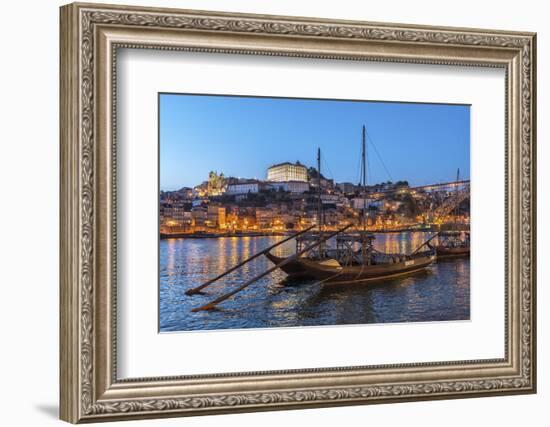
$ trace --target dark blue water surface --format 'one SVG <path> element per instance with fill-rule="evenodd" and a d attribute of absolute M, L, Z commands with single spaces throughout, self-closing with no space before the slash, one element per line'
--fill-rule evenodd
<path fill-rule="evenodd" d="M 470 266 L 469 257 L 438 262 L 424 271 L 401 277 L 367 284 L 339 285 L 320 284 L 314 280 L 288 281 L 284 272 L 277 270 L 220 304 L 217 310 L 192 313 L 191 309 L 204 304 L 273 266 L 263 255 L 205 289 L 205 295 L 186 296 L 185 291 L 214 277 L 266 247 L 285 237 L 232 237 L 195 239 L 189 238 L 160 240 L 160 332 L 178 331 L 354 324 L 400 322 L 466 320 L 470 318 Z M 419 232 L 376 234 L 375 247 L 386 252 L 409 252 L 422 243 L 430 234 Z M 289 255 L 293 252 L 295 243 L 290 241 L 273 250 L 276 255 Z"/>

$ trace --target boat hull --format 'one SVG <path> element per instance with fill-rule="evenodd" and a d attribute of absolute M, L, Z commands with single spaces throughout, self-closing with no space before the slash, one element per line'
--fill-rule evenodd
<path fill-rule="evenodd" d="M 302 264 L 298 260 L 294 260 L 280 267 L 279 268 L 289 276 L 292 278 L 303 277 L 309 277 L 307 273 Z M 273 264 L 277 265 L 284 261 L 287 258 L 283 257 L 276 256 L 269 252 L 267 252 L 264 254 Z"/>
<path fill-rule="evenodd" d="M 436 248 L 438 258 L 443 259 L 447 258 L 460 257 L 466 257 L 470 255 L 470 247 L 462 247 L 454 248 L 442 247 L 440 246 Z"/>
<path fill-rule="evenodd" d="M 389 264 L 369 265 L 363 266 L 359 265 L 347 267 L 339 267 L 324 265 L 316 261 L 305 259 L 299 260 L 307 274 L 318 280 L 320 280 L 327 284 L 339 284 L 366 283 L 401 276 L 423 270 L 436 261 L 436 255 L 426 255 L 401 262 Z"/>

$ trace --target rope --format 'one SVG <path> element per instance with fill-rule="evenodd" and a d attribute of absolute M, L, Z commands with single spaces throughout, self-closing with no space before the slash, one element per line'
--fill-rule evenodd
<path fill-rule="evenodd" d="M 328 171 L 328 175 L 330 179 L 334 179 L 334 174 L 332 172 L 328 162 L 324 157 L 322 160 L 322 162 Z"/>
<path fill-rule="evenodd" d="M 374 141 L 366 129 L 366 135 L 367 137 L 370 141 L 374 149 L 377 156 L 391 181 L 393 182 L 393 179 L 391 173 L 390 173 L 377 149 L 376 145 L 374 142 Z"/>

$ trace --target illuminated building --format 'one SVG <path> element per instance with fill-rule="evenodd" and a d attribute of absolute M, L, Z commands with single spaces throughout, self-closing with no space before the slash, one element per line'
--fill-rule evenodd
<path fill-rule="evenodd" d="M 217 206 L 209 205 L 207 211 L 207 216 L 206 225 L 210 227 L 222 228 L 226 228 L 226 208 L 221 206 Z"/>
<path fill-rule="evenodd" d="M 308 182 L 307 168 L 303 165 L 298 162 L 294 164 L 289 162 L 278 164 L 271 166 L 267 169 L 267 180 L 273 182 L 284 182 L 293 181 Z"/>
<path fill-rule="evenodd" d="M 257 225 L 258 224 L 259 228 L 269 228 L 272 226 L 274 218 L 273 212 L 271 209 L 265 208 L 256 208 L 255 215 Z"/>
<path fill-rule="evenodd" d="M 160 217 L 161 223 L 168 223 L 166 222 L 176 223 L 180 226 L 187 219 L 185 206 L 182 204 L 176 203 L 171 204 L 161 205 L 160 210 Z"/>
<path fill-rule="evenodd" d="M 207 220 L 207 213 L 206 209 L 198 207 L 195 207 L 191 209 L 191 213 L 195 227 L 200 227 L 198 228 L 204 227 Z"/>

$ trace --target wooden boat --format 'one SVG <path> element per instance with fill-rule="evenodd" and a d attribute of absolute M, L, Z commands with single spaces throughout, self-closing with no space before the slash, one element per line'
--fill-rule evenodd
<path fill-rule="evenodd" d="M 336 247 L 325 251 L 326 257 L 314 259 L 310 257 L 303 257 L 296 259 L 305 271 L 304 275 L 321 281 L 327 284 L 343 284 L 371 282 L 412 273 L 426 268 L 436 260 L 437 255 L 434 247 L 429 244 L 438 234 L 433 235 L 410 254 L 380 252 L 374 248 L 373 243 L 375 236 L 367 231 L 354 232 L 356 233 L 343 234 L 336 236 Z"/>
<path fill-rule="evenodd" d="M 401 276 L 426 269 L 430 265 L 436 260 L 436 256 L 435 251 L 431 250 L 423 253 L 416 254 L 411 256 L 395 256 L 391 262 L 364 264 L 359 264 L 347 266 L 342 266 L 337 260 L 333 259 L 322 261 L 315 261 L 304 258 L 299 260 L 308 275 L 327 284 L 346 284 L 370 282 Z"/>
<path fill-rule="evenodd" d="M 440 241 L 436 248 L 437 256 L 441 259 L 459 257 L 466 257 L 470 255 L 470 248 L 469 233 L 464 233 L 464 238 L 461 232 L 457 231 L 446 231 L 440 233 Z"/>
<path fill-rule="evenodd" d="M 319 256 L 319 251 L 313 254 L 306 254 L 302 257 L 291 260 L 279 268 L 292 278 L 311 278 L 320 280 L 324 283 L 335 284 L 372 281 L 407 274 L 424 269 L 435 261 L 437 255 L 434 247 L 430 245 L 430 241 L 438 235 L 434 234 L 415 251 L 411 254 L 403 254 L 399 253 L 391 254 L 380 252 L 374 249 L 372 242 L 375 238 L 372 234 L 363 232 L 348 234 L 343 234 L 336 237 L 336 248 L 331 249 L 327 248 L 323 251 L 323 256 Z M 264 254 L 275 264 L 279 265 L 285 258 L 276 256 L 268 252 Z M 425 245 L 429 249 L 419 252 Z"/>

